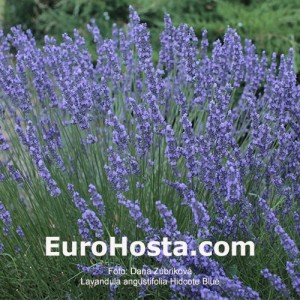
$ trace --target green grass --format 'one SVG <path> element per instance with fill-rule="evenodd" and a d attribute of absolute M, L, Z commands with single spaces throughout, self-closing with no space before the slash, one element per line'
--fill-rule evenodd
<path fill-rule="evenodd" d="M 0 0 L 0 24 L 2 24 L 4 19 L 4 12 L 5 4 L 5 0 Z"/>

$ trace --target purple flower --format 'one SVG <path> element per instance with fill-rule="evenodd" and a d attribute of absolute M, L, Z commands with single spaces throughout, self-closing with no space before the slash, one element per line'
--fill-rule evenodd
<path fill-rule="evenodd" d="M 74 190 L 74 185 L 70 184 L 68 184 L 68 189 L 72 196 L 72 200 L 76 207 L 83 213 L 87 210 L 88 207 L 85 200 L 84 199 L 80 197 L 79 193 Z"/>
<path fill-rule="evenodd" d="M 12 221 L 11 216 L 9 212 L 1 201 L 0 202 L 0 219 L 2 220 L 4 227 L 3 225 L 3 230 L 5 234 L 5 235 L 9 235 L 9 231 L 12 226 Z"/>
<path fill-rule="evenodd" d="M 23 231 L 21 227 L 19 225 L 16 230 L 16 233 L 22 238 L 26 237 L 25 236 Z"/>
<path fill-rule="evenodd" d="M 15 131 L 16 131 L 19 137 L 21 143 L 29 148 L 30 147 L 28 141 L 27 142 L 27 137 L 24 131 L 21 127 L 19 123 L 18 125 L 18 121 L 16 121 L 17 123 L 15 127 Z"/>
<path fill-rule="evenodd" d="M 108 150 L 108 159 L 110 163 L 109 165 L 105 165 L 104 167 L 106 171 L 108 179 L 110 183 L 116 191 L 120 192 L 124 192 L 129 190 L 127 175 L 128 177 L 128 171 L 126 166 L 122 158 L 110 147 Z"/>
<path fill-rule="evenodd" d="M 172 24 L 172 20 L 168 14 L 166 14 L 164 18 L 165 28 L 163 32 L 161 33 L 160 37 L 161 45 L 161 49 L 159 53 L 159 65 L 161 66 L 165 66 L 167 71 L 171 71 L 174 67 L 175 59 L 174 54 L 173 43 L 175 28 Z"/>
<path fill-rule="evenodd" d="M 139 205 L 139 201 L 137 199 L 135 202 L 131 202 L 131 201 L 126 199 L 125 197 L 120 195 L 119 198 L 119 204 L 123 205 L 128 208 L 130 214 L 132 218 L 136 221 L 137 225 L 137 227 L 142 229 L 145 233 L 149 233 L 153 231 L 152 227 L 149 224 L 149 219 L 144 217 L 142 213 Z"/>
<path fill-rule="evenodd" d="M 94 206 L 97 210 L 99 215 L 102 216 L 106 215 L 105 214 L 105 207 L 104 203 L 102 199 L 102 197 L 97 191 L 95 186 L 91 184 L 89 186 L 89 190 L 88 190 L 92 197 L 90 199 L 92 202 Z"/>
<path fill-rule="evenodd" d="M 107 116 L 108 114 L 108 116 L 105 122 L 107 126 L 110 126 L 114 128 L 113 133 L 113 141 L 117 146 L 120 152 L 121 151 L 125 151 L 128 147 L 129 140 L 127 132 L 125 126 L 122 124 L 120 122 L 117 117 L 113 115 L 111 111 L 108 111 Z"/>
<path fill-rule="evenodd" d="M 103 233 L 104 233 L 103 231 L 102 224 L 96 215 L 97 214 L 93 211 L 89 209 L 86 210 L 86 211 L 82 213 L 82 217 L 89 225 L 91 229 L 91 230 L 95 232 L 95 236 L 98 238 L 102 237 Z"/>
<path fill-rule="evenodd" d="M 87 226 L 87 222 L 85 220 L 79 219 L 77 220 L 79 221 L 77 221 L 79 233 L 84 241 L 90 241 L 92 240 L 91 237 L 89 228 Z"/>
<path fill-rule="evenodd" d="M 161 217 L 164 221 L 165 227 L 161 229 L 161 232 L 163 236 L 171 237 L 175 238 L 179 236 L 181 234 L 180 233 L 177 227 L 177 220 L 173 217 L 172 212 L 173 211 L 168 210 L 166 206 L 159 201 L 155 201 L 157 202 L 155 203 Z"/>
<path fill-rule="evenodd" d="M 97 49 L 99 53 L 98 52 L 98 57 L 96 69 L 96 73 L 102 75 L 100 76 L 104 78 L 107 80 L 112 80 L 115 86 L 117 86 L 119 81 L 122 79 L 121 72 L 121 68 L 120 63 L 119 56 L 117 52 L 116 44 L 113 40 L 109 39 L 105 39 L 99 48 Z"/>
<path fill-rule="evenodd" d="M 286 269 L 292 281 L 292 285 L 295 290 L 296 291 L 299 296 L 300 294 L 300 277 L 299 266 L 299 262 L 294 263 L 289 261 L 286 264 Z"/>
<path fill-rule="evenodd" d="M 208 224 L 210 220 L 210 217 L 205 206 L 200 201 L 196 200 L 196 196 L 194 192 L 187 187 L 184 183 L 174 182 L 176 183 L 171 183 L 166 181 L 167 184 L 175 188 L 179 195 L 179 196 L 183 198 L 184 200 L 182 204 L 187 205 L 191 208 L 193 215 L 194 222 L 198 229 L 198 232 L 197 237 L 200 238 L 200 237 L 205 238 L 209 236 L 210 235 L 209 230 Z"/>
<path fill-rule="evenodd" d="M 141 105 L 137 105 L 134 99 L 129 97 L 128 101 L 131 107 L 133 114 L 134 114 L 137 125 L 137 131 L 139 131 L 135 134 L 136 142 L 136 148 L 139 159 L 140 158 L 148 153 L 152 144 L 153 138 L 153 133 L 151 128 L 151 124 L 149 121 L 150 116 L 148 111 Z"/>
<path fill-rule="evenodd" d="M 159 78 L 159 74 L 155 70 L 152 59 L 152 47 L 150 43 L 150 34 L 147 29 L 146 24 L 139 24 L 136 12 L 132 8 L 130 15 L 134 39 L 134 43 L 137 50 L 137 55 L 139 59 L 138 64 L 140 70 L 144 72 L 146 76 L 146 84 L 148 88 L 148 91 L 157 96 L 160 92 L 162 88 L 161 80 L 160 82 Z"/>
<path fill-rule="evenodd" d="M 265 269 L 260 272 L 272 285 L 276 290 L 282 294 L 285 298 L 289 298 L 290 296 L 290 292 L 287 287 L 282 281 L 282 279 L 278 276 L 274 274 L 270 273 L 268 269 Z"/>
<path fill-rule="evenodd" d="M 262 215 L 265 216 L 265 217 L 267 224 L 268 227 L 271 228 L 278 224 L 278 220 L 275 215 L 271 208 L 269 207 L 267 203 L 264 199 L 260 198 L 259 200 L 259 204 L 261 209 Z"/>
<path fill-rule="evenodd" d="M 0 149 L 4 151 L 8 150 L 10 148 L 8 144 L 7 145 L 7 140 L 3 135 L 1 131 L 0 132 Z"/>
<path fill-rule="evenodd" d="M 8 168 L 10 173 L 12 177 L 16 183 L 21 184 L 23 182 L 23 178 L 19 170 L 15 169 L 15 167 L 14 167 L 12 162 L 9 162 L 8 164 Z"/>
<path fill-rule="evenodd" d="M 45 119 L 44 121 L 41 121 L 41 123 L 43 131 L 43 138 L 46 143 L 46 150 L 54 161 L 57 167 L 63 170 L 65 169 L 63 160 L 58 151 L 59 148 L 63 148 L 63 146 L 57 122 L 52 123 L 49 119 Z"/>
<path fill-rule="evenodd" d="M 280 225 L 277 225 L 274 230 L 276 234 L 280 237 L 281 244 L 290 258 L 293 259 L 299 257 L 300 252 L 299 251 L 295 243 L 284 230 Z"/>
<path fill-rule="evenodd" d="M 295 223 L 295 227 L 298 234 L 299 236 L 300 234 L 300 217 L 298 213 L 296 212 L 295 211 L 293 216 L 294 216 Z"/>
<path fill-rule="evenodd" d="M 175 134 L 170 125 L 167 125 L 163 133 L 165 135 L 166 139 L 166 143 L 167 145 L 166 150 L 165 152 L 168 158 L 169 162 L 172 167 L 175 167 L 177 163 L 177 159 L 180 157 L 175 138 Z"/>
<path fill-rule="evenodd" d="M 97 137 L 91 134 L 88 134 L 87 138 L 86 139 L 87 144 L 93 144 L 97 142 L 98 141 Z"/>
<path fill-rule="evenodd" d="M 61 190 L 57 187 L 57 183 L 56 182 L 52 177 L 49 171 L 44 162 L 43 158 L 42 149 L 39 141 L 35 133 L 36 129 L 34 125 L 33 125 L 31 121 L 28 121 L 28 124 L 26 132 L 27 132 L 27 137 L 26 139 L 30 154 L 34 163 L 38 169 L 38 173 L 40 176 L 45 182 L 47 186 L 47 188 L 50 192 L 50 195 L 53 197 L 59 196 L 61 194 Z"/>

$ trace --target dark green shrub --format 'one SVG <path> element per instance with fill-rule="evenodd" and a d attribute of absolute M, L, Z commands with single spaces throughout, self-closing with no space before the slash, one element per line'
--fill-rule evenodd
<path fill-rule="evenodd" d="M 32 28 L 32 30 L 35 26 L 35 20 L 36 10 L 35 1 L 33 0 L 8 0 L 10 1 L 5 1 L 4 8 L 4 22 L 3 27 L 5 30 L 9 30 L 9 28 L 18 24 L 23 24 L 24 28 Z"/>

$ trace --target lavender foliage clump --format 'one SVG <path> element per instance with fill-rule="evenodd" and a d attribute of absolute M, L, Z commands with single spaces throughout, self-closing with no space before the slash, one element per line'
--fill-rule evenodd
<path fill-rule="evenodd" d="M 68 236 L 76 236 L 85 241 L 103 240 L 107 246 L 110 235 L 126 236 L 128 240 L 161 241 L 165 237 L 186 242 L 188 255 L 165 258 L 161 250 L 156 257 L 144 256 L 138 260 L 116 259 L 113 264 L 105 258 L 90 257 L 94 264 L 89 267 L 81 262 L 77 269 L 91 276 L 110 277 L 109 268 L 119 272 L 135 263 L 148 273 L 142 278 L 171 280 L 171 275 L 155 275 L 154 269 L 169 269 L 192 270 L 192 274 L 178 275 L 177 279 L 200 279 L 199 286 L 169 284 L 169 295 L 174 298 L 207 299 L 258 299 L 266 297 L 267 286 L 260 288 L 261 279 L 266 278 L 274 288 L 272 296 L 296 298 L 300 293 L 299 265 L 300 201 L 300 89 L 294 69 L 294 52 L 279 57 L 273 54 L 270 60 L 267 53 L 258 54 L 252 40 L 241 41 L 236 30 L 228 27 L 223 40 L 218 40 L 209 46 L 207 30 L 203 31 L 201 41 L 188 25 L 174 26 L 169 15 L 164 18 L 165 28 L 160 37 L 161 46 L 158 62 L 154 62 L 150 34 L 146 24 L 142 24 L 136 11 L 130 6 L 128 23 L 126 29 L 113 26 L 112 38 L 104 38 L 93 19 L 87 29 L 93 36 L 96 58 L 89 51 L 84 37 L 75 29 L 73 36 L 63 34 L 61 43 L 46 35 L 43 48 L 38 47 L 32 33 L 17 26 L 7 36 L 0 30 L 0 106 L 7 111 L 9 122 L 1 118 L 0 146 L 1 154 L 0 186 L 8 199 L 1 199 L 0 205 L 1 233 L 0 254 L 8 249 L 13 235 L 25 243 L 28 237 L 26 221 L 14 228 L 12 216 L 25 210 L 29 218 L 47 202 L 46 209 L 29 224 L 43 224 L 55 232 L 68 231 Z M 236 274 L 232 275 L 225 260 L 191 254 L 204 240 L 219 241 L 253 240 L 264 250 L 258 252 L 256 274 L 245 274 L 255 269 L 238 260 Z M 157 288 L 153 286 L 138 286 L 138 294 L 143 297 Z M 113 299 L 120 287 L 110 283 L 108 292 Z M 219 280 L 219 285 L 203 285 L 203 278 Z M 281 257 L 275 264 L 274 251 Z M 65 224 L 71 224 L 71 229 L 65 228 Z"/>

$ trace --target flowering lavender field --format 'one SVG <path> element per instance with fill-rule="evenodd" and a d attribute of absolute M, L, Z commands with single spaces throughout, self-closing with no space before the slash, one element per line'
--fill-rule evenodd
<path fill-rule="evenodd" d="M 149 33 L 145 24 L 141 24 L 137 13 L 130 7 L 130 21 L 126 30 L 113 27 L 113 39 L 105 39 L 93 22 L 87 26 L 94 38 L 97 57 L 96 63 L 85 46 L 84 38 L 75 29 L 73 38 L 64 34 L 64 42 L 60 44 L 46 35 L 44 48 L 38 48 L 31 33 L 15 26 L 7 36 L 0 32 L 1 161 L 0 168 L 0 267 L 0 295 L 5 299 L 140 299 L 300 299 L 300 254 L 297 246 L 300 242 L 300 90 L 293 67 L 293 51 L 278 60 L 275 54 L 256 54 L 255 45 L 249 40 L 242 42 L 234 29 L 228 28 L 223 40 L 208 46 L 206 30 L 199 41 L 188 25 L 174 27 L 169 16 L 165 16 L 165 29 L 161 34 L 161 47 L 158 64 L 153 63 Z M 161 241 L 164 236 L 173 241 L 185 241 L 191 251 L 202 241 L 254 241 L 256 256 L 170 256 L 110 256 L 96 257 L 92 255 L 46 257 L 44 240 L 48 236 L 59 236 L 62 241 L 107 241 L 112 236 L 119 238 L 126 236 L 129 241 Z M 155 285 L 127 286 L 112 284 L 90 288 L 81 284 L 80 279 L 107 278 L 163 279 L 168 281 L 176 276 L 180 279 L 219 279 L 219 285 Z M 182 275 L 158 274 L 154 271 L 167 269 L 192 270 Z M 113 275 L 133 267 L 145 270 L 143 275 Z"/>

